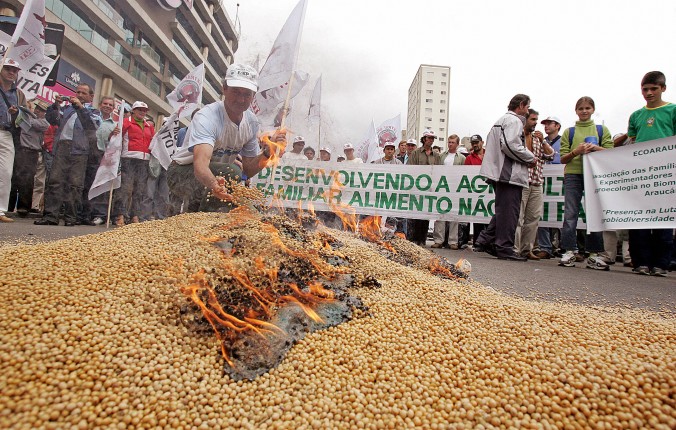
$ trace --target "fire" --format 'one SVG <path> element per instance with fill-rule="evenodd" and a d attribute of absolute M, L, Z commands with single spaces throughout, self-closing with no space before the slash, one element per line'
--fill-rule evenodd
<path fill-rule="evenodd" d="M 436 258 L 431 259 L 428 267 L 431 273 L 440 275 L 445 276 L 449 278 L 457 278 L 457 276 L 452 273 L 449 269 L 445 267 L 440 264 L 440 259 Z"/>
<path fill-rule="evenodd" d="M 260 169 L 271 166 L 273 167 L 277 165 L 286 148 L 286 139 L 281 137 L 286 136 L 286 129 L 281 128 L 272 133 L 266 131 L 260 138 L 261 146 L 267 146 L 270 152 L 270 158 L 266 160 L 262 159 L 259 166 Z"/>
<path fill-rule="evenodd" d="M 330 189 L 326 192 L 325 196 L 332 211 L 334 213 L 341 219 L 344 229 L 356 232 L 357 228 L 357 221 L 356 212 L 354 208 L 344 203 L 338 201 L 333 197 L 341 194 L 344 186 L 338 179 L 338 172 L 334 172 L 333 179 Z"/>
<path fill-rule="evenodd" d="M 381 239 L 383 238 L 381 227 L 383 218 L 378 216 L 368 216 L 361 220 L 359 224 L 359 233 L 361 237 L 370 242 L 380 245 L 393 253 L 397 253 L 394 247 L 389 243 Z"/>
<path fill-rule="evenodd" d="M 404 233 L 402 232 L 395 232 L 395 234 L 394 235 L 399 238 L 406 240 L 406 237 Z"/>

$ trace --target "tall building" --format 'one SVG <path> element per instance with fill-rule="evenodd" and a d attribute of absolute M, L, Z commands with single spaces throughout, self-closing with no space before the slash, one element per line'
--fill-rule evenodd
<path fill-rule="evenodd" d="M 201 63 L 205 62 L 205 79 L 202 103 L 206 104 L 220 99 L 222 78 L 238 47 L 239 32 L 221 5 L 223 0 L 45 0 L 47 21 L 66 25 L 57 78 L 57 85 L 43 88 L 43 98 L 53 100 L 54 92 L 69 95 L 79 82 L 94 84 L 96 105 L 103 94 L 133 103 L 136 99 L 144 101 L 149 105 L 149 113 L 159 121 L 172 110 L 165 98 L 188 72 Z M 19 15 L 26 0 L 1 0 L 0 11 L 6 14 L 13 12 Z"/>
<path fill-rule="evenodd" d="M 444 141 L 449 132 L 448 128 L 449 108 L 450 67 L 421 64 L 409 89 L 408 96 L 408 109 L 406 139 L 414 138 L 418 141 L 425 129 L 432 129 L 437 135 L 439 140 Z"/>

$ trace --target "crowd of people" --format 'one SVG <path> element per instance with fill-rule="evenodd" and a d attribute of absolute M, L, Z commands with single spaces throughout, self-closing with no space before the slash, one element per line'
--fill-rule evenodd
<path fill-rule="evenodd" d="M 78 86 L 74 97 L 57 96 L 51 105 L 39 100 L 28 101 L 16 85 L 20 65 L 8 58 L 0 73 L 0 223 L 14 222 L 9 212 L 24 218 L 31 212 L 42 214 L 36 225 L 79 225 L 101 225 L 107 221 L 109 202 L 112 202 L 110 221 L 119 226 L 162 218 L 183 212 L 227 210 L 231 203 L 231 184 L 256 175 L 266 164 L 277 147 L 261 138 L 260 123 L 249 108 L 257 89 L 257 72 L 248 65 L 234 64 L 229 67 L 223 82 L 222 99 L 194 112 L 189 126 L 180 129 L 171 165 L 165 170 L 149 150 L 156 131 L 145 102 L 139 101 L 127 107 L 122 129 L 113 118 L 114 97 L 101 95 L 98 107 L 93 106 L 94 89 L 85 83 Z M 675 257 L 672 229 L 638 229 L 582 235 L 576 228 L 584 189 L 582 156 L 591 152 L 676 135 L 676 106 L 661 99 L 667 80 L 661 72 L 649 72 L 643 79 L 641 86 L 647 105 L 632 114 L 627 132 L 613 137 L 606 126 L 593 124 L 594 100 L 582 96 L 574 107 L 579 119 L 571 128 L 562 129 L 561 121 L 554 115 L 539 121 L 539 113 L 530 107 L 530 97 L 519 93 L 509 101 L 508 110 L 490 129 L 486 142 L 477 133 L 469 139 L 471 148 L 465 148 L 457 134 L 448 135 L 446 149 L 442 149 L 433 130 L 425 130 L 419 142 L 413 139 L 385 143 L 383 156 L 371 163 L 384 164 L 463 166 L 476 164 L 495 192 L 494 215 L 488 224 L 473 224 L 472 248 L 506 260 L 521 261 L 560 257 L 559 265 L 569 267 L 586 260 L 586 267 L 606 271 L 619 255 L 622 262 L 643 275 L 665 276 Z M 545 163 L 564 164 L 565 214 L 557 249 L 553 237 L 559 237 L 555 230 L 538 226 L 543 207 L 542 170 Z M 112 193 L 105 193 L 90 200 L 88 194 L 110 139 L 122 134 L 121 186 Z M 432 248 L 460 249 L 469 242 L 469 224 L 456 221 L 435 221 Z M 297 135 L 281 159 L 332 161 L 332 148 L 320 146 L 318 154 Z M 409 219 L 397 221 L 397 227 L 410 241 L 425 247 L 429 228 L 428 220 Z M 351 143 L 345 143 L 337 162 L 362 163 Z M 287 133 L 280 131 L 274 133 L 270 141 L 284 147 Z M 539 122 L 544 126 L 545 134 L 535 130 Z"/>

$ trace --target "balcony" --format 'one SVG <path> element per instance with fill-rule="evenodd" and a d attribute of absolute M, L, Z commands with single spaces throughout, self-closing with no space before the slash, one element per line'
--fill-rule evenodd
<path fill-rule="evenodd" d="M 138 60 L 146 66 L 153 72 L 160 72 L 160 56 L 151 46 L 147 45 L 141 46 L 136 46 L 132 48 L 131 52 L 134 56 L 136 60 Z"/>
<path fill-rule="evenodd" d="M 79 9 L 96 24 L 96 27 L 111 35 L 115 40 L 124 40 L 123 22 L 123 18 L 116 12 L 103 0 L 71 0 L 73 5 Z M 60 3 L 60 1 L 47 1 L 45 4 L 47 8 L 55 7 L 57 2 Z"/>

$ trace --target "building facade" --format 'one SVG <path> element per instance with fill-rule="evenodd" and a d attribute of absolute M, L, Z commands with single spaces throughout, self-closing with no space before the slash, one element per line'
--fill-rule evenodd
<path fill-rule="evenodd" d="M 95 104 L 105 94 L 131 103 L 137 100 L 145 101 L 149 107 L 149 114 L 159 121 L 172 110 L 165 98 L 188 72 L 201 63 L 205 62 L 205 77 L 202 103 L 206 104 L 221 99 L 222 78 L 238 47 L 239 32 L 221 5 L 220 0 L 45 0 L 47 21 L 65 25 L 65 31 L 56 86 L 43 89 L 43 98 L 53 100 L 54 92 L 69 95 L 67 91 L 79 82 L 95 83 Z M 19 15 L 26 0 L 2 0 L 0 4 L 0 13 Z"/>
<path fill-rule="evenodd" d="M 412 138 L 418 140 L 422 135 L 425 129 L 432 129 L 437 135 L 439 140 L 444 141 L 449 132 L 448 128 L 449 120 L 449 111 L 450 67 L 446 66 L 429 65 L 421 64 L 409 89 L 408 96 L 408 105 L 406 139 Z"/>

